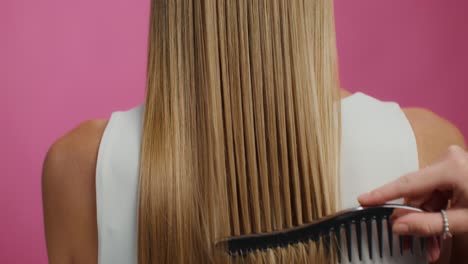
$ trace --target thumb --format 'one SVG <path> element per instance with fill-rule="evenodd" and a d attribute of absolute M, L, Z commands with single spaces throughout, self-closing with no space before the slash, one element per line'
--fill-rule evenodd
<path fill-rule="evenodd" d="M 402 235 L 412 235 L 428 237 L 431 236 L 437 236 L 443 234 L 444 230 L 443 215 L 439 212 L 437 213 L 412 213 L 404 215 L 396 219 L 393 224 L 393 232 Z M 456 234 L 468 232 L 468 209 L 451 209 L 446 211 L 449 224 L 449 229 L 452 234 Z"/>

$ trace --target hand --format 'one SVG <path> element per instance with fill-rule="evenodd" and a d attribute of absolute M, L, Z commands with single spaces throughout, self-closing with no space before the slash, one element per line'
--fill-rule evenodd
<path fill-rule="evenodd" d="M 393 221 L 393 228 L 395 233 L 405 235 L 428 236 L 435 236 L 440 235 L 444 232 L 443 219 L 440 210 L 445 209 L 450 201 L 450 207 L 447 211 L 447 217 L 449 221 L 450 232 L 455 235 L 468 232 L 468 153 L 458 146 L 449 147 L 448 153 L 438 162 L 419 171 L 405 175 L 396 180 L 366 194 L 361 195 L 358 199 L 363 206 L 379 205 L 395 199 L 401 198 L 405 199 L 406 204 L 424 209 L 430 213 L 411 213 L 397 216 Z M 440 252 L 429 253 L 431 260 L 437 259 Z"/>

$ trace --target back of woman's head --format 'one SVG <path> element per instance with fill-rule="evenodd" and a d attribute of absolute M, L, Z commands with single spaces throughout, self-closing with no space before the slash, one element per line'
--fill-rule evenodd
<path fill-rule="evenodd" d="M 283 248 L 251 253 L 246 257 L 231 257 L 223 250 L 215 246 L 216 241 L 231 236 L 281 230 L 313 221 L 336 210 L 339 146 L 339 117 L 337 64 L 332 0 L 152 0 L 151 9 L 148 60 L 148 78 L 140 170 L 139 230 L 138 249 L 139 263 L 262 263 L 327 262 L 322 243 L 293 245 Z"/>

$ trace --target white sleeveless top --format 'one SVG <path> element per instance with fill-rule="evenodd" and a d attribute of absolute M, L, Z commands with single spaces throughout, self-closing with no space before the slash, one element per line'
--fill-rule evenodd
<path fill-rule="evenodd" d="M 342 209 L 357 206 L 357 196 L 407 173 L 419 169 L 417 146 L 412 128 L 401 108 L 396 103 L 379 101 L 362 93 L 356 93 L 342 100 L 342 153 L 341 164 L 342 170 L 341 181 Z M 128 111 L 117 111 L 112 114 L 102 137 L 98 155 L 96 173 L 96 190 L 98 237 L 98 264 L 137 264 L 137 227 L 139 164 L 139 154 L 141 141 L 143 114 L 143 104 Z M 373 261 L 368 258 L 367 246 L 363 246 L 363 262 L 357 261 L 357 248 L 353 253 L 354 263 L 427 263 L 426 258 L 411 256 L 407 251 L 402 258 L 398 253 L 398 246 L 395 238 L 394 257 L 389 257 L 387 239 L 385 239 L 383 259 L 378 258 L 377 241 L 374 241 Z"/>

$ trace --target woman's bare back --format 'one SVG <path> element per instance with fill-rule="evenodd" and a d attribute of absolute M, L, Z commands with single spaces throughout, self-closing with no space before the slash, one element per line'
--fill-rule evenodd
<path fill-rule="evenodd" d="M 98 242 L 96 212 L 96 199 L 95 176 L 97 156 L 101 139 L 108 121 L 104 119 L 86 121 L 56 141 L 50 148 L 45 159 L 43 171 L 43 197 L 45 224 L 48 254 L 50 263 L 97 263 L 98 255 Z M 415 108 L 409 108 L 404 111 L 413 128 L 418 146 L 419 158 L 421 168 L 433 162 L 446 152 L 449 146 L 454 145 L 465 146 L 463 136 L 455 126 L 446 120 L 425 109 Z M 346 97 L 351 94 L 343 90 L 342 97 Z"/>

